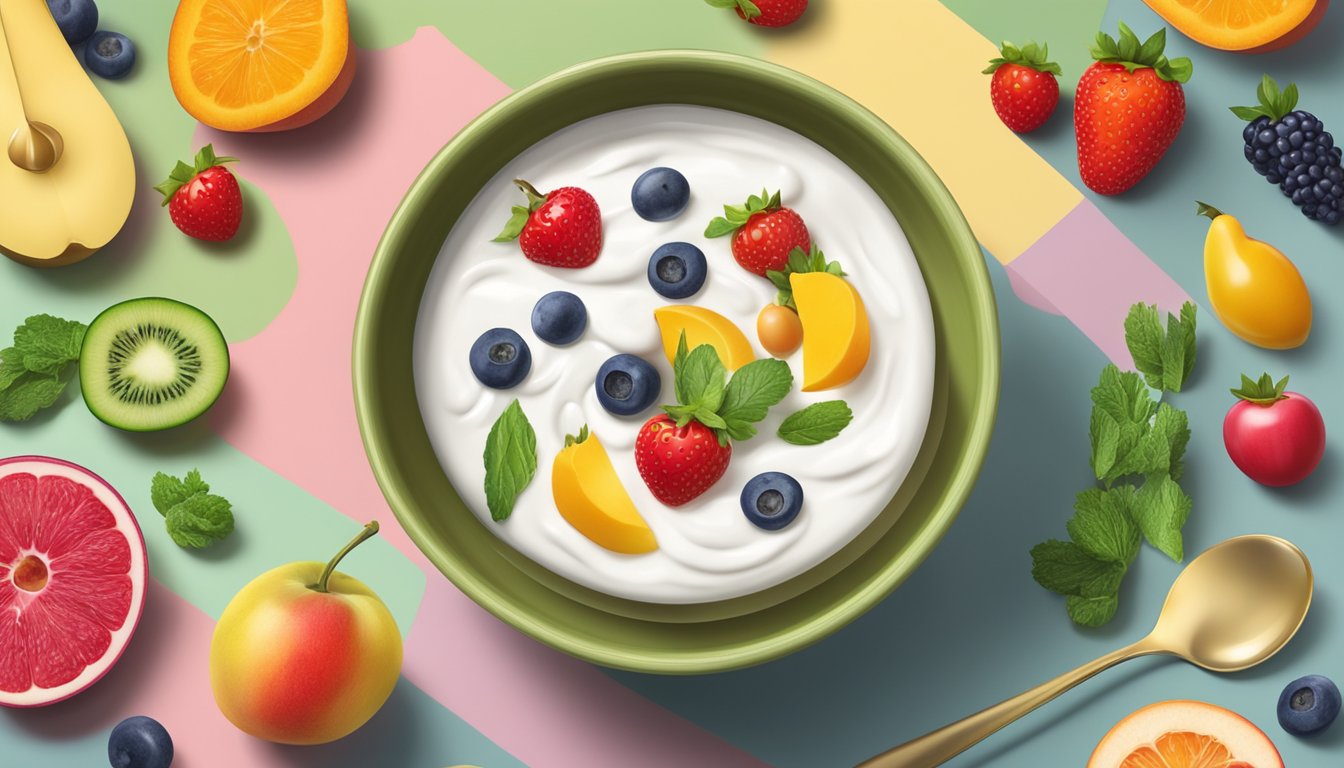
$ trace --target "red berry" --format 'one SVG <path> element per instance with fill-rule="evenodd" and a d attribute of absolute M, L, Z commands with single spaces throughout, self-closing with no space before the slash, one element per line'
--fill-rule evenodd
<path fill-rule="evenodd" d="M 1024 133 L 1036 129 L 1048 119 L 1058 103 L 1059 88 L 1056 76 L 1060 71 L 1059 65 L 1048 61 L 1048 46 L 1029 43 L 1020 47 L 1004 41 L 1001 50 L 1001 56 L 992 60 L 984 72 L 992 75 L 990 86 L 991 100 L 996 112 L 1005 125 L 1015 132 Z"/>
<path fill-rule="evenodd" d="M 761 196 L 752 195 L 744 206 L 725 206 L 725 216 L 716 218 L 710 223 L 705 232 L 706 237 L 716 237 L 732 233 L 731 250 L 735 259 L 744 269 L 764 277 L 768 271 L 781 271 L 786 266 L 791 252 L 797 247 L 808 253 L 811 248 L 810 234 L 804 221 L 795 211 L 783 206 L 778 191 L 773 196 L 763 189 Z"/>
<path fill-rule="evenodd" d="M 229 157 L 220 158 L 215 156 L 211 145 L 206 145 L 196 155 L 194 167 L 180 161 L 169 178 L 154 188 L 165 194 L 163 204 L 168 206 L 171 220 L 184 233 L 194 238 L 210 241 L 225 241 L 231 239 L 239 229 L 242 216 L 242 200 L 241 191 L 235 176 L 220 164 L 236 160 Z"/>
<path fill-rule="evenodd" d="M 529 197 L 528 207 L 514 206 L 514 215 L 496 241 L 505 241 L 517 238 L 525 258 L 544 265 L 567 268 L 589 267 L 598 257 L 602 244 L 601 214 L 598 204 L 588 192 L 576 187 L 562 187 L 542 196 L 527 181 L 514 181 Z"/>
<path fill-rule="evenodd" d="M 680 506 L 703 494 L 722 477 L 728 466 L 732 452 L 731 443 L 720 444 L 714 430 L 693 419 L 681 428 L 669 415 L 660 415 L 647 420 L 638 434 L 635 446 L 636 465 L 645 483 L 656 498 L 668 506 Z"/>
<path fill-rule="evenodd" d="M 766 27 L 781 27 L 792 23 L 801 17 L 808 7 L 808 0 L 753 0 L 753 4 L 759 9 L 759 15 L 752 15 L 749 19 L 740 2 L 735 9 L 738 16 L 756 25 Z"/>
<path fill-rule="evenodd" d="M 1107 35 L 1101 35 L 1093 55 L 1104 60 L 1091 65 L 1083 74 L 1076 89 L 1074 115 L 1080 175 L 1086 186 L 1101 194 L 1117 194 L 1128 190 L 1152 170 L 1176 138 L 1185 117 L 1185 100 L 1181 83 L 1189 78 L 1191 67 L 1188 59 L 1166 60 L 1159 45 L 1152 39 L 1141 45 L 1131 31 L 1121 24 L 1121 41 L 1127 40 L 1142 54 L 1139 61 L 1122 61 L 1117 58 L 1119 46 Z"/>

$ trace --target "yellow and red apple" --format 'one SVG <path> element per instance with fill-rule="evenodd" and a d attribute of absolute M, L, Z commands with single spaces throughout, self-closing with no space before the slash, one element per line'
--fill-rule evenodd
<path fill-rule="evenodd" d="M 375 520 L 328 563 L 294 561 L 258 576 L 235 595 L 218 621 L 210 648 L 211 687 L 221 712 L 242 731 L 268 741 L 291 744 L 320 744 L 342 738 L 365 724 L 387 701 L 399 678 L 403 654 L 401 634 L 388 608 L 368 586 L 334 568 L 350 550 L 377 532 Z"/>

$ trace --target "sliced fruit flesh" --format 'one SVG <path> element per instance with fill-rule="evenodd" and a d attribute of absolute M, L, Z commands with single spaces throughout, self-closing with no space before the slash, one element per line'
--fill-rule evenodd
<path fill-rule="evenodd" d="M 867 365 L 871 349 L 870 330 L 865 307 L 857 291 L 843 278 L 825 273 L 796 273 L 790 277 L 803 332 L 804 391 L 817 391 L 842 386 L 857 377 Z"/>
<path fill-rule="evenodd" d="M 553 467 L 553 496 L 559 512 L 574 528 L 600 546 L 622 554 L 641 554 L 655 550 L 657 545 L 654 535 L 638 511 L 617 475 L 605 449 L 593 434 L 584 441 L 565 449 L 558 455 Z"/>
<path fill-rule="evenodd" d="M 1145 745 L 1131 753 L 1121 764 L 1120 768 L 1236 768 L 1247 765 L 1236 761 L 1226 746 L 1211 736 L 1184 731 L 1162 734 L 1153 745 Z"/>
<path fill-rule="evenodd" d="M 1240 50 L 1270 43 L 1293 30 L 1305 21 L 1324 0 L 1144 0 L 1157 12 L 1183 32 L 1201 42 L 1221 48 Z"/>
<path fill-rule="evenodd" d="M 145 565 L 142 539 L 128 510 L 112 490 L 69 464 L 43 465 L 44 460 L 20 458 L 0 464 L 0 497 L 0 706 L 35 706 L 59 700 L 96 681 L 120 654 L 134 628 L 143 600 Z"/>
<path fill-rule="evenodd" d="M 226 383 L 229 367 L 227 344 L 211 318 L 193 307 L 169 299 L 137 299 L 108 308 L 89 326 L 80 358 L 81 387 L 88 407 L 100 419 L 116 427 L 131 430 L 153 430 L 175 426 L 195 418 L 212 404 Z"/>
<path fill-rule="evenodd" d="M 712 345 L 717 351 L 721 361 L 729 371 L 734 371 L 754 359 L 755 355 L 745 334 L 730 320 L 717 312 L 701 307 L 686 305 L 672 305 L 655 309 L 655 318 L 660 330 L 666 357 L 670 363 L 674 361 L 681 334 L 685 333 L 689 350 L 704 344 Z"/>

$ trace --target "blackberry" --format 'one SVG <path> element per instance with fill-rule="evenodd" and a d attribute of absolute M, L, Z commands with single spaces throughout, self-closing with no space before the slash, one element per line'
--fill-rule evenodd
<path fill-rule="evenodd" d="M 1344 170 L 1341 166 L 1341 150 L 1316 116 L 1303 110 L 1295 110 L 1298 99 L 1298 88 L 1291 83 L 1281 91 L 1273 79 L 1266 74 L 1257 90 L 1260 105 L 1249 107 L 1231 107 L 1235 115 L 1250 122 L 1243 131 L 1245 157 L 1266 180 L 1277 185 L 1308 218 L 1334 226 L 1344 217 Z"/>

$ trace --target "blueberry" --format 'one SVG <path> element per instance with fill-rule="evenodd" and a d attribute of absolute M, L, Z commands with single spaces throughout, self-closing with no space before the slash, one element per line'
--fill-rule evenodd
<path fill-rule="evenodd" d="M 804 496 L 802 488 L 792 476 L 778 472 L 765 472 L 748 481 L 741 492 L 740 501 L 742 509 L 748 520 L 758 527 L 767 530 L 778 530 L 790 524 L 798 515 L 803 503 Z"/>
<path fill-rule="evenodd" d="M 531 367 L 531 353 L 525 341 L 513 330 L 505 328 L 493 328 L 482 334 L 471 347 L 469 358 L 472 371 L 480 382 L 489 388 L 506 389 L 516 386 L 527 376 Z"/>
<path fill-rule="evenodd" d="M 638 414 L 653 405 L 661 392 L 661 377 L 653 366 L 641 358 L 627 354 L 619 354 L 610 358 L 600 367 L 595 380 L 596 393 L 600 404 L 610 413 L 620 416 L 628 416 Z"/>
<path fill-rule="evenodd" d="M 1279 722 L 1286 732 L 1300 736 L 1314 734 L 1327 728 L 1337 717 L 1341 708 L 1341 695 L 1337 686 L 1328 678 L 1317 675 L 1309 675 L 1290 682 L 1280 695 L 1277 708 Z"/>
<path fill-rule="evenodd" d="M 85 63 L 90 71 L 106 79 L 118 79 L 124 77 L 131 69 L 135 60 L 135 46 L 126 36 L 119 33 L 103 31 L 98 31 L 91 36 L 85 46 Z"/>
<path fill-rule="evenodd" d="M 689 203 L 690 189 L 686 178 L 679 172 L 671 168 L 657 167 L 644 172 L 636 181 L 632 187 L 631 200 L 636 213 L 643 219 L 656 222 L 667 221 L 677 217 L 683 212 Z"/>
<path fill-rule="evenodd" d="M 97 30 L 98 10 L 93 0 L 47 0 L 48 7 L 62 34 L 69 44 L 74 45 L 82 43 Z"/>
<path fill-rule="evenodd" d="M 112 768 L 169 768 L 173 760 L 174 749 L 172 739 L 164 727 L 154 719 L 144 716 L 134 716 L 124 720 L 112 729 L 108 743 L 108 756 Z"/>
<path fill-rule="evenodd" d="M 650 284 L 657 293 L 671 299 L 683 299 L 693 295 L 701 289 L 707 276 L 707 263 L 703 252 L 696 246 L 683 242 L 671 242 L 658 247 L 651 256 L 647 273 Z"/>
<path fill-rule="evenodd" d="M 534 307 L 531 318 L 531 325 L 534 332 L 541 340 L 554 345 L 567 345 L 578 339 L 586 329 L 588 320 L 585 306 L 581 299 L 572 293 L 561 291 L 554 291 L 541 297 Z"/>

